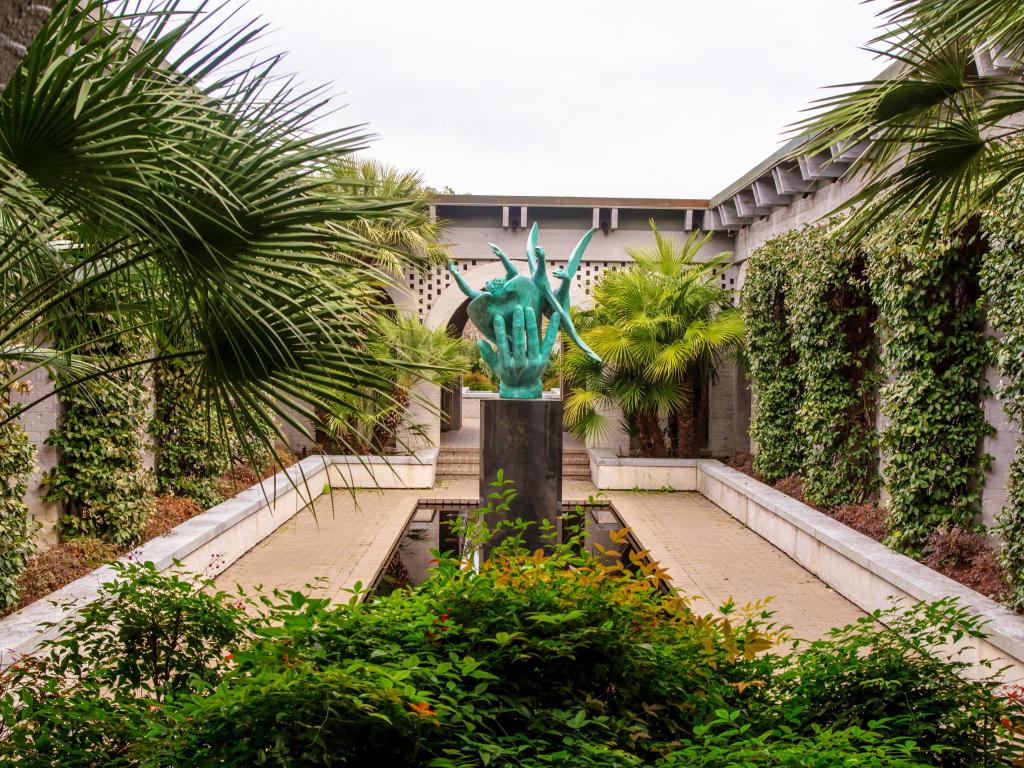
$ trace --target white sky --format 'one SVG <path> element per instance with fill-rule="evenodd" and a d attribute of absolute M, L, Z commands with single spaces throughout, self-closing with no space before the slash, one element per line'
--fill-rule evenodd
<path fill-rule="evenodd" d="M 521 0 L 514 2 L 475 0 L 249 0 L 241 14 L 264 17 L 271 27 L 266 47 L 290 52 L 283 65 L 307 84 L 330 83 L 339 103 L 349 105 L 328 119 L 339 125 L 367 122 L 378 137 L 369 154 L 401 167 L 419 169 L 431 185 L 479 194 L 711 197 L 780 146 L 785 128 L 826 85 L 869 79 L 885 66 L 860 48 L 874 34 L 874 14 L 884 3 L 853 0 Z"/>

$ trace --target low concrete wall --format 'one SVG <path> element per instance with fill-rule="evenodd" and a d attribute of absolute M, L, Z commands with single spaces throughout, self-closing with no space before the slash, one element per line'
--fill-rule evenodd
<path fill-rule="evenodd" d="M 1024 618 L 992 600 L 887 547 L 775 489 L 715 460 L 675 459 L 630 459 L 615 457 L 610 451 L 590 450 L 592 480 L 600 490 L 657 489 L 667 485 L 676 490 L 697 491 L 868 613 L 890 607 L 892 599 L 929 602 L 956 596 L 962 606 L 986 620 L 987 639 L 965 639 L 959 647 L 961 659 L 972 663 L 992 660 L 992 672 L 1006 666 L 1003 676 L 1006 682 L 1024 682 Z M 979 675 L 988 674 L 990 670 L 980 664 L 976 669 Z"/>
<path fill-rule="evenodd" d="M 429 488 L 434 485 L 439 448 L 419 450 L 412 455 L 401 455 L 385 457 L 375 456 L 328 456 L 330 482 L 333 487 L 358 488 L 370 487 L 375 488 Z"/>
<path fill-rule="evenodd" d="M 644 459 L 619 457 L 613 450 L 593 448 L 588 450 L 590 461 L 592 482 L 600 490 L 657 490 L 669 488 L 678 491 L 697 491 L 698 459 Z"/>
<path fill-rule="evenodd" d="M 372 487 L 389 488 L 424 488 L 433 486 L 437 448 L 410 456 L 383 457 L 353 456 L 311 456 L 179 525 L 167 533 L 142 545 L 120 560 L 134 562 L 152 562 L 161 572 L 170 569 L 177 560 L 185 571 L 213 576 L 229 566 L 321 495 L 328 485 L 332 488 Z M 101 584 L 115 579 L 115 571 L 108 564 L 0 620 L 0 670 L 21 656 L 33 652 L 43 640 L 55 636 L 54 630 L 39 632 L 41 624 L 59 622 L 76 612 L 78 607 L 97 597 Z"/>

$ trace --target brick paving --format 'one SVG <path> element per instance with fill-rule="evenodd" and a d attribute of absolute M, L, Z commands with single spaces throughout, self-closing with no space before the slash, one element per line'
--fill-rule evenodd
<path fill-rule="evenodd" d="M 638 539 L 667 571 L 674 585 L 687 594 L 701 596 L 694 608 L 710 612 L 731 597 L 739 604 L 771 596 L 778 623 L 792 626 L 792 635 L 808 639 L 822 637 L 830 627 L 844 625 L 864 615 L 862 611 L 698 493 L 648 493 L 613 491 L 603 492 Z M 216 581 L 222 589 L 232 589 L 236 583 L 251 588 L 260 583 L 266 588 L 303 589 L 320 577 L 316 594 L 342 600 L 357 581 L 368 584 L 403 531 L 418 498 L 473 498 L 478 486 L 473 477 L 461 477 L 443 481 L 433 489 L 359 491 L 356 497 L 339 490 L 314 502 L 315 515 L 302 511 L 220 575 Z M 562 497 L 580 502 L 598 493 L 591 482 L 565 478 Z"/>

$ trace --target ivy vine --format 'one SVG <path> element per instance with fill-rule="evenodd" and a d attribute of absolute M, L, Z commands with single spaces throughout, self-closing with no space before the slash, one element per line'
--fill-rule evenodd
<path fill-rule="evenodd" d="M 741 291 L 741 308 L 746 326 L 746 349 L 754 400 L 750 429 L 750 434 L 756 449 L 753 465 L 755 471 L 769 480 L 776 480 L 799 471 L 803 460 L 803 444 L 794 428 L 802 391 L 797 368 L 797 357 L 786 315 L 786 299 L 790 286 L 790 261 L 799 232 L 791 232 L 769 241 L 754 252 L 748 262 L 747 272 Z"/>
<path fill-rule="evenodd" d="M 231 454 L 216 414 L 201 405 L 201 392 L 194 363 L 178 357 L 158 363 L 154 370 L 155 396 L 154 416 L 150 430 L 155 442 L 157 491 L 161 493 L 193 498 L 204 509 L 221 501 L 216 482 L 230 468 Z"/>
<path fill-rule="evenodd" d="M 69 388 L 61 394 L 63 409 L 57 429 L 46 439 L 59 450 L 59 461 L 49 477 L 47 500 L 62 502 L 61 530 L 63 536 L 85 536 L 98 537 L 119 545 L 131 545 L 139 540 L 153 504 L 151 475 L 144 466 L 149 395 L 141 368 L 113 372 Z M 81 351 L 102 360 L 113 369 L 135 340 L 124 332 L 89 345 Z M 63 331 L 61 342 L 70 346 L 78 340 L 73 331 Z"/>
<path fill-rule="evenodd" d="M 877 438 L 875 430 L 878 378 L 876 370 L 877 348 L 873 324 L 875 313 L 867 281 L 865 257 L 858 249 L 843 245 L 833 234 L 834 227 L 828 223 L 804 228 L 788 239 L 791 273 L 786 305 L 792 345 L 797 355 L 796 371 L 802 392 L 794 428 L 803 444 L 801 469 L 804 495 L 812 503 L 830 506 L 863 502 L 877 491 Z"/>
<path fill-rule="evenodd" d="M 983 244 L 975 221 L 967 231 L 941 240 L 922 244 L 920 230 L 910 225 L 891 229 L 874 236 L 868 245 L 871 252 L 869 271 L 873 298 L 878 308 L 880 334 L 883 338 L 883 370 L 889 381 L 882 389 L 882 413 L 890 420 L 880 436 L 885 465 L 884 472 L 890 496 L 889 523 L 892 530 L 888 544 L 915 555 L 933 530 L 952 527 L 973 528 L 979 509 L 984 473 L 991 458 L 980 454 L 981 439 L 991 431 L 982 411 L 987 388 L 983 377 L 990 358 L 989 344 L 983 332 L 978 283 Z"/>
<path fill-rule="evenodd" d="M 987 307 L 988 321 L 998 333 L 995 343 L 996 363 L 1000 372 L 1000 385 L 998 393 L 1007 416 L 1020 428 L 1024 427 L 1024 209 L 1016 199 L 1002 199 L 994 209 L 983 214 L 983 226 L 988 238 L 988 248 L 981 271 L 981 284 Z M 1002 539 L 1000 558 L 1013 588 L 1011 601 L 1014 608 L 1024 611 L 1024 440 L 1018 438 L 1015 457 L 1010 466 L 1006 503 L 997 520 L 997 530 Z"/>
<path fill-rule="evenodd" d="M 34 466 L 34 450 L 26 433 L 14 419 L 0 425 L 0 506 L 0 610 L 9 609 L 18 602 L 18 580 L 34 548 L 32 536 L 34 526 L 24 500 L 28 479 Z M 3 392 L 0 396 L 0 419 L 6 419 L 16 412 L 10 400 L 10 392 Z M 0 379 L 9 380 L 14 370 L 13 366 L 0 363 Z"/>

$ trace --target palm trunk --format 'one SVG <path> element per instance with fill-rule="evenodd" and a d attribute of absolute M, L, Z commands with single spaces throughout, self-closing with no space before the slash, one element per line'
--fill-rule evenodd
<path fill-rule="evenodd" d="M 676 411 L 677 447 L 676 456 L 686 458 L 690 458 L 696 456 L 696 420 L 694 415 L 693 388 L 692 382 L 688 377 L 679 385 L 683 399 L 683 405 Z"/>

